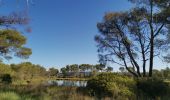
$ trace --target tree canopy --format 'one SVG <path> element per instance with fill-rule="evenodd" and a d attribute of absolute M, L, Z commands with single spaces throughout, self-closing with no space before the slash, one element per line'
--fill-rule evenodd
<path fill-rule="evenodd" d="M 170 21 L 168 20 L 170 13 L 170 6 L 166 6 L 169 4 L 169 0 L 128 0 L 133 3 L 137 4 L 137 6 L 128 11 L 124 12 L 116 12 L 108 13 L 104 16 L 103 21 L 97 24 L 98 29 L 101 34 L 95 36 L 95 39 L 98 44 L 98 48 L 100 61 L 101 63 L 106 64 L 107 61 L 115 63 L 121 66 L 123 66 L 132 74 L 137 77 L 144 77 L 148 76 L 151 77 L 153 68 L 154 58 L 156 57 L 164 59 L 164 61 L 168 62 L 170 57 L 169 56 L 168 52 L 169 48 L 169 39 L 170 35 L 169 34 L 169 23 Z M 149 73 L 147 76 L 146 69 L 148 66 L 149 68 Z M 130 69 L 129 66 L 133 66 L 133 70 Z"/>
<path fill-rule="evenodd" d="M 25 46 L 26 42 L 26 38 L 16 27 L 15 29 L 16 25 L 23 25 L 28 24 L 29 21 L 27 17 L 14 13 L 6 16 L 0 16 L 0 27 L 1 25 L 0 34 L 0 51 L 1 59 L 5 59 L 4 58 L 9 60 L 10 59 L 15 56 L 21 58 L 28 58 L 32 53 L 31 49 L 26 47 Z"/>

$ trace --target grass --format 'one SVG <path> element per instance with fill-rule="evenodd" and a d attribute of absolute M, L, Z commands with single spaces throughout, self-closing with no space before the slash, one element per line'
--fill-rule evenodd
<path fill-rule="evenodd" d="M 4 85 L 0 85 L 0 100 L 95 100 L 95 98 L 93 97 L 91 97 L 80 91 L 79 91 L 78 87 L 67 87 L 51 86 L 35 85 Z"/>
<path fill-rule="evenodd" d="M 44 77 L 35 77 L 37 78 L 23 80 L 17 79 L 18 80 L 13 80 L 12 84 L 15 85 L 27 85 L 34 84 L 35 85 L 36 84 L 37 85 L 41 83 L 46 82 L 49 80 L 50 80 L 50 78 Z"/>
<path fill-rule="evenodd" d="M 99 100 L 95 97 L 89 96 L 86 88 L 80 87 L 70 87 L 56 86 L 52 86 L 34 85 L 0 85 L 0 100 Z M 101 99 L 104 100 L 111 100 L 113 99 L 106 98 Z"/>
<path fill-rule="evenodd" d="M 20 100 L 21 99 L 19 95 L 14 92 L 0 92 L 0 99 L 3 100 Z"/>

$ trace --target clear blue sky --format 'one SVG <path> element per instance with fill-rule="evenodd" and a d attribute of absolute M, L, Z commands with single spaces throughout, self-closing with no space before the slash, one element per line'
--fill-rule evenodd
<path fill-rule="evenodd" d="M 129 9 L 132 5 L 126 0 L 32 0 L 35 4 L 29 6 L 29 15 L 31 19 L 30 25 L 28 25 L 32 27 L 32 33 L 23 33 L 27 36 L 28 40 L 27 46 L 32 48 L 33 52 L 32 56 L 27 60 L 14 59 L 9 62 L 12 63 L 18 63 L 24 61 L 29 61 L 36 64 L 42 64 L 40 65 L 51 67 L 51 66 L 62 67 L 68 64 L 81 64 L 83 63 L 94 64 L 98 63 L 97 48 L 94 39 L 95 34 L 98 34 L 98 31 L 96 27 L 96 23 L 102 21 L 102 17 L 103 17 L 105 13 L 114 11 L 124 11 Z M 20 0 L 17 4 L 15 0 L 4 0 L 5 5 L 2 6 L 0 11 L 3 13 L 8 13 L 12 11 L 23 11 L 26 4 L 24 0 Z M 116 69 L 118 68 L 113 68 Z"/>

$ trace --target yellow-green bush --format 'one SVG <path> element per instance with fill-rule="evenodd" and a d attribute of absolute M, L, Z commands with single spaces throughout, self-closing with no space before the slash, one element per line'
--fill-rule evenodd
<path fill-rule="evenodd" d="M 89 88 L 89 91 L 91 95 L 98 96 L 99 98 L 106 97 L 111 97 L 115 99 L 120 98 L 124 99 L 125 98 L 127 99 L 131 97 L 135 97 L 134 91 L 133 91 L 135 86 L 135 82 L 132 78 L 125 76 L 120 75 L 115 73 L 102 73 L 100 74 L 95 77 L 91 79 L 87 82 L 87 88 Z"/>
<path fill-rule="evenodd" d="M 19 95 L 13 92 L 1 92 L 0 95 L 0 100 L 21 100 Z"/>

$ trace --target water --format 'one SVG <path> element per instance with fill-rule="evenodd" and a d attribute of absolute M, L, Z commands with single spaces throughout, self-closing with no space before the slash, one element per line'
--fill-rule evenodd
<path fill-rule="evenodd" d="M 52 81 L 48 81 L 49 86 L 50 85 L 63 86 L 72 86 L 81 87 L 85 87 L 87 83 L 87 81 L 78 81 L 64 80 L 54 80 Z"/>

